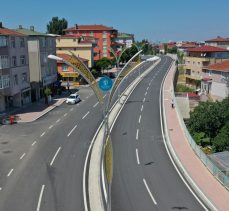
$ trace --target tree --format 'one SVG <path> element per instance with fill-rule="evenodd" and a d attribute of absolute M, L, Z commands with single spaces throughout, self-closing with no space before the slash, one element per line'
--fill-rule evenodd
<path fill-rule="evenodd" d="M 62 18 L 63 19 L 59 19 L 58 17 L 53 17 L 51 21 L 47 24 L 47 33 L 54 34 L 63 35 L 64 33 L 64 31 L 62 31 L 68 27 L 68 23 L 66 19 Z"/>
<path fill-rule="evenodd" d="M 111 61 L 106 57 L 104 57 L 102 58 L 96 62 L 95 67 L 96 65 L 96 69 L 101 70 L 107 69 L 111 64 Z"/>

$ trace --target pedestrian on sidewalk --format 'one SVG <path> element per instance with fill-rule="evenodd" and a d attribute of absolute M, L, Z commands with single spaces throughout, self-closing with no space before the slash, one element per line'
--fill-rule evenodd
<path fill-rule="evenodd" d="M 171 103 L 171 107 L 174 108 L 174 100 L 172 98 Z"/>

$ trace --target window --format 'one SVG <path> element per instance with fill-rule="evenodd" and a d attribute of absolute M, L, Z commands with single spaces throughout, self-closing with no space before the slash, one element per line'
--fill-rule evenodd
<path fill-rule="evenodd" d="M 25 42 L 24 38 L 20 38 L 20 47 L 23 48 L 25 47 Z"/>
<path fill-rule="evenodd" d="M 2 55 L 4 56 L 0 56 L 0 69 L 10 68 L 9 67 L 9 59 L 7 55 Z"/>
<path fill-rule="evenodd" d="M 212 71 L 210 69 L 209 71 L 209 76 L 213 75 L 212 74 Z"/>
<path fill-rule="evenodd" d="M 16 67 L 17 65 L 16 56 L 12 56 L 12 58 L 11 63 L 12 67 Z"/>
<path fill-rule="evenodd" d="M 23 73 L 22 74 L 22 82 L 27 82 L 27 73 L 25 72 Z"/>
<path fill-rule="evenodd" d="M 7 37 L 3 36 L 0 36 L 0 47 L 6 47 L 7 45 Z"/>
<path fill-rule="evenodd" d="M 63 64 L 62 66 L 62 70 L 65 72 L 68 71 L 67 65 Z"/>
<path fill-rule="evenodd" d="M 25 65 L 26 63 L 25 56 L 23 55 L 21 56 L 20 57 L 20 65 Z"/>
<path fill-rule="evenodd" d="M 4 75 L 0 76 L 0 89 L 2 89 L 6 88 L 10 86 L 10 79 L 9 75 Z"/>
<path fill-rule="evenodd" d="M 11 47 L 14 48 L 15 48 L 15 37 L 11 37 Z"/>
<path fill-rule="evenodd" d="M 18 85 L 18 75 L 14 75 L 13 78 L 13 84 L 14 86 Z"/>

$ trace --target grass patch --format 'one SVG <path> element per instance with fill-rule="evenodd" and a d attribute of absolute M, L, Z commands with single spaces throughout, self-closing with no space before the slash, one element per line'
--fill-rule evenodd
<path fill-rule="evenodd" d="M 177 84 L 175 91 L 178 92 L 193 92 L 196 90 L 194 88 L 188 87 L 184 85 L 180 84 Z"/>
<path fill-rule="evenodd" d="M 112 144 L 110 136 L 109 136 L 106 141 L 105 152 L 105 172 L 108 183 L 111 183 L 113 174 L 113 153 Z"/>

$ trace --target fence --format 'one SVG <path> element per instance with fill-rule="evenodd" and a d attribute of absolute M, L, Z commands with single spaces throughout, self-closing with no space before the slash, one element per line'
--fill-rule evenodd
<path fill-rule="evenodd" d="M 176 102 L 174 91 L 174 89 L 172 93 L 174 101 L 177 114 L 179 118 L 180 123 L 188 141 L 190 145 L 196 154 L 201 160 L 203 163 L 214 176 L 229 190 L 229 180 L 228 176 L 217 167 L 208 157 L 201 149 L 196 143 L 193 139 L 188 130 L 185 124 L 182 116 L 178 106 Z"/>

